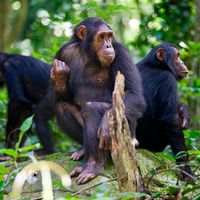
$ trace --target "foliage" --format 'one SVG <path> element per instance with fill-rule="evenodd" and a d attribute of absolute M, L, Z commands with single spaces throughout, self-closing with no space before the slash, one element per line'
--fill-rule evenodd
<path fill-rule="evenodd" d="M 7 164 L 11 165 L 15 164 L 17 168 L 17 159 L 26 157 L 29 155 L 23 154 L 28 151 L 30 151 L 29 152 L 36 148 L 35 147 L 34 145 L 30 146 L 25 146 L 27 147 L 20 148 L 20 144 L 25 133 L 30 128 L 32 124 L 33 116 L 31 116 L 24 121 L 20 128 L 19 140 L 18 141 L 16 144 L 15 149 L 0 149 L 0 155 L 2 155 L 2 154 L 10 156 L 12 158 Z M 0 164 L 0 191 L 3 192 L 11 181 L 13 181 L 13 178 L 15 174 L 20 169 L 13 170 L 11 174 L 9 168 L 5 166 Z M 5 180 L 5 176 L 7 177 Z M 1 193 L 2 195 L 4 194 L 2 193 Z"/>
<path fill-rule="evenodd" d="M 140 43 L 148 44 L 152 44 L 152 42 L 161 41 L 165 41 L 172 42 L 176 44 L 180 44 L 178 43 L 187 39 L 191 38 L 191 37 L 194 32 L 192 33 L 192 29 L 191 29 L 194 25 L 194 15 L 193 11 L 194 5 L 194 1 L 190 0 L 177 1 L 171 0 L 164 0 L 153 4 L 153 8 L 154 12 L 148 15 L 141 15 L 142 21 L 140 25 L 141 31 L 145 33 L 146 34 L 140 34 L 138 38 Z"/>
<path fill-rule="evenodd" d="M 24 147 L 20 148 L 20 145 L 23 137 L 27 130 L 30 129 L 31 126 L 33 121 L 33 116 L 32 116 L 28 118 L 23 122 L 23 123 L 20 128 L 19 140 L 18 141 L 15 146 L 15 149 L 2 149 L 0 150 L 0 154 L 5 154 L 12 157 L 14 160 L 16 164 L 17 159 L 20 157 L 26 157 L 26 155 L 22 153 L 25 152 L 28 150 L 29 150 L 29 151 L 34 149 L 35 148 L 34 146 L 32 147 L 28 146 L 30 147 Z"/>

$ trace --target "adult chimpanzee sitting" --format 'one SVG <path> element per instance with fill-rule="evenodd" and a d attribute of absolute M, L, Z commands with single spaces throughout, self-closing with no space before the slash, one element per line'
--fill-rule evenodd
<path fill-rule="evenodd" d="M 138 118 L 142 116 L 145 104 L 142 94 L 142 88 L 139 74 L 127 50 L 119 43 L 115 41 L 112 30 L 103 20 L 96 18 L 88 18 L 76 26 L 71 40 L 60 49 L 55 58 L 60 60 L 55 60 L 52 70 L 52 78 L 56 95 L 57 103 L 57 118 L 61 127 L 76 140 L 80 141 L 84 140 L 85 156 L 86 162 L 73 170 L 70 174 L 72 176 L 79 175 L 76 183 L 81 184 L 86 182 L 98 175 L 101 169 L 105 164 L 105 157 L 111 144 L 109 132 L 107 111 L 112 107 L 112 94 L 114 87 L 115 79 L 118 69 L 125 77 L 125 96 L 124 100 L 125 106 L 125 113 L 129 123 L 131 133 L 134 133 Z"/>
<path fill-rule="evenodd" d="M 142 61 L 137 64 L 139 70 L 142 78 L 143 91 L 147 106 L 143 117 L 138 120 L 138 125 L 136 131 L 137 138 L 139 142 L 139 147 L 151 150 L 156 152 L 163 151 L 165 147 L 169 144 L 170 145 L 174 155 L 182 151 L 185 151 L 185 143 L 184 136 L 182 130 L 187 128 L 189 120 L 189 112 L 184 104 L 181 104 L 179 101 L 177 91 L 177 85 L 176 81 L 183 78 L 187 76 L 188 70 L 179 56 L 179 52 L 176 46 L 172 44 L 164 43 L 153 48 L 150 52 Z M 185 162 L 188 157 L 184 157 L 176 160 L 178 162 Z"/>
<path fill-rule="evenodd" d="M 0 73 L 1 83 L 5 83 L 8 90 L 9 99 L 7 113 L 6 136 L 6 146 L 9 148 L 13 148 L 18 140 L 19 132 L 19 128 L 23 121 L 28 117 L 35 114 L 34 121 L 35 119 L 36 130 L 40 140 L 44 148 L 40 153 L 48 154 L 53 152 L 53 146 L 50 134 L 48 130 L 48 121 L 53 115 L 53 111 L 50 105 L 49 99 L 46 94 L 49 86 L 50 74 L 51 66 L 32 57 L 12 54 L 6 53 L 0 53 Z"/>

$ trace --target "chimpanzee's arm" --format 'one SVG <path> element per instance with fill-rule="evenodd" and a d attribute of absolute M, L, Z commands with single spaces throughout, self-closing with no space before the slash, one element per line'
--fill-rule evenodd
<path fill-rule="evenodd" d="M 126 48 L 125 48 L 120 44 L 116 43 L 118 44 L 114 44 L 114 48 L 116 52 L 116 57 L 112 65 L 115 76 L 118 70 L 125 76 L 125 97 L 124 101 L 125 105 L 125 113 L 128 120 L 131 131 L 133 133 L 137 124 L 137 119 L 142 116 L 143 113 L 145 108 L 145 102 L 144 98 L 142 94 L 142 86 L 140 77 L 139 73 L 130 56 Z"/>
<path fill-rule="evenodd" d="M 160 112 L 160 117 L 158 123 L 164 128 L 163 133 L 159 133 L 162 134 L 166 134 L 167 140 L 170 145 L 174 155 L 176 155 L 181 152 L 183 152 L 186 150 L 185 143 L 184 135 L 181 126 L 181 122 L 179 114 L 179 108 L 180 104 L 178 100 L 177 90 L 177 86 L 176 82 L 175 77 L 170 75 L 170 72 L 167 74 L 163 71 L 161 76 L 160 74 L 160 78 L 164 78 L 164 82 L 160 82 L 161 87 L 159 91 L 158 97 L 157 97 L 160 102 L 159 102 L 158 106 L 157 106 Z M 188 158 L 188 156 L 177 157 L 176 161 L 179 165 L 181 162 L 181 164 L 185 163 L 185 165 L 180 169 L 192 175 L 193 173 L 190 168 L 187 164 Z M 183 180 L 189 178 L 183 173 L 182 172 L 182 176 Z"/>
<path fill-rule="evenodd" d="M 168 72 L 163 72 L 161 76 L 160 74 L 160 79 L 162 79 L 165 81 L 160 81 L 160 88 L 158 94 L 157 93 L 158 97 L 157 96 L 158 102 L 157 107 L 159 115 L 158 123 L 164 128 L 164 133 L 166 134 L 168 142 L 170 145 L 172 149 L 174 155 L 182 151 L 185 151 L 185 144 L 184 135 L 181 129 L 181 123 L 179 115 L 179 111 L 178 108 L 179 104 L 177 92 L 177 84 L 174 76 Z"/>
<path fill-rule="evenodd" d="M 125 106 L 125 114 L 129 123 L 130 130 L 132 134 L 132 137 L 135 133 L 135 129 L 137 124 L 137 119 L 142 116 L 145 107 L 145 103 L 144 99 L 142 95 L 142 89 L 140 77 L 135 65 L 134 65 L 130 56 L 127 51 L 121 44 L 115 43 L 113 46 L 115 50 L 116 56 L 112 64 L 111 65 L 111 71 L 113 86 L 114 86 L 115 79 L 118 71 L 120 71 L 125 77 L 125 96 L 124 100 Z M 100 124 L 98 132 L 98 137 L 100 138 L 99 147 L 100 149 L 104 149 L 105 150 L 110 149 L 110 144 L 111 144 L 110 140 L 108 120 L 108 110 L 104 115 Z"/>
<path fill-rule="evenodd" d="M 55 57 L 51 72 L 51 78 L 54 84 L 55 95 L 56 97 L 56 101 L 64 100 L 65 102 L 68 101 L 69 103 L 70 95 L 69 80 L 70 72 L 69 65 L 68 67 L 70 60 L 74 57 L 76 57 L 76 54 L 78 47 L 72 43 L 67 43 L 67 44 L 60 48 Z"/>
<path fill-rule="evenodd" d="M 184 130 L 188 129 L 190 121 L 190 115 L 188 107 L 184 104 L 183 103 L 179 103 L 178 108 L 179 117 L 181 122 L 181 129 Z"/>
<path fill-rule="evenodd" d="M 52 66 L 51 73 L 51 79 L 53 83 L 53 86 L 55 94 L 55 99 L 56 101 L 63 100 L 68 101 L 69 99 L 69 76 L 70 72 L 68 66 L 63 62 L 59 60 L 55 59 Z"/>

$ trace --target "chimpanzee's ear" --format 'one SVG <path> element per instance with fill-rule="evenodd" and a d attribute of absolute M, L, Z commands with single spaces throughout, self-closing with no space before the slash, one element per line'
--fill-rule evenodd
<path fill-rule="evenodd" d="M 163 48 L 159 48 L 158 50 L 157 48 L 156 55 L 157 59 L 161 61 L 163 61 L 165 57 L 165 53 Z"/>
<path fill-rule="evenodd" d="M 82 40 L 84 40 L 86 36 L 87 33 L 86 26 L 82 25 L 80 25 L 77 29 L 76 33 L 78 38 Z"/>

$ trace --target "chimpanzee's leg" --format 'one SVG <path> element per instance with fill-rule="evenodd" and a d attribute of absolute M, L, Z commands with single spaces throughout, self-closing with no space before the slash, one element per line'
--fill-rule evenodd
<path fill-rule="evenodd" d="M 77 120 L 80 125 L 81 125 L 81 126 L 83 130 L 83 122 L 80 112 L 76 107 L 66 103 L 65 107 L 67 107 L 67 108 L 70 112 L 74 114 L 74 116 Z M 82 147 L 79 149 L 71 155 L 71 160 L 76 161 L 81 159 L 84 155 L 85 154 L 84 147 Z"/>
<path fill-rule="evenodd" d="M 83 124 L 82 117 L 81 117 L 79 109 L 74 105 L 64 102 L 59 102 L 56 107 L 56 114 L 58 123 L 65 132 L 76 141 L 82 144 L 83 142 L 83 137 L 82 130 Z M 44 148 L 45 153 L 50 154 L 48 153 L 53 153 L 53 144 L 52 140 L 51 135 L 48 129 L 48 120 L 53 116 L 54 112 L 54 111 L 51 105 L 49 105 L 48 98 L 49 97 L 42 99 L 42 102 L 36 106 L 35 113 L 36 129 L 41 142 Z"/>
<path fill-rule="evenodd" d="M 32 110 L 31 105 L 24 103 L 19 102 L 15 100 L 10 100 L 8 104 L 7 116 L 6 133 L 6 147 L 9 148 L 14 148 L 17 141 L 18 141 L 19 137 L 19 129 L 24 120 L 28 117 L 32 115 Z M 22 141 L 22 145 L 25 138 L 26 137 L 24 134 L 24 137 Z"/>
<path fill-rule="evenodd" d="M 168 137 L 167 138 L 170 145 L 173 153 L 174 155 L 175 156 L 181 152 L 185 152 L 186 150 L 184 134 L 182 130 L 175 130 L 174 128 L 173 132 L 171 131 L 172 134 L 169 134 L 169 132 L 166 133 Z M 188 156 L 183 154 L 183 155 L 181 158 L 180 156 L 176 159 L 176 163 L 178 164 L 182 164 L 184 166 L 180 168 L 182 171 L 186 171 L 188 174 L 193 175 L 193 173 L 189 165 L 187 164 L 188 160 Z M 187 179 L 189 178 L 190 179 L 188 176 L 183 173 L 182 176 L 182 178 L 186 180 Z"/>
<path fill-rule="evenodd" d="M 51 118 L 53 118 L 54 114 L 54 110 L 50 104 L 48 100 L 48 98 L 47 96 L 43 98 L 39 104 L 38 103 L 34 109 L 36 131 L 43 148 L 42 150 L 38 150 L 37 149 L 36 154 L 41 155 L 50 154 L 54 152 L 54 147 L 51 134 L 49 130 L 49 123 L 48 123 Z"/>
<path fill-rule="evenodd" d="M 76 141 L 81 144 L 83 144 L 83 132 L 82 123 L 83 125 L 82 117 L 81 117 L 79 109 L 74 105 L 64 102 L 59 102 L 56 107 L 56 116 L 58 123 L 62 130 L 64 130 L 70 137 Z"/>
<path fill-rule="evenodd" d="M 81 184 L 86 182 L 92 179 L 99 174 L 100 170 L 104 167 L 107 153 L 107 151 L 99 149 L 99 140 L 97 136 L 98 129 L 100 125 L 103 116 L 106 111 L 111 108 L 111 104 L 98 102 L 88 102 L 85 107 L 82 111 L 82 115 L 84 122 L 84 145 L 85 151 L 86 161 L 87 162 L 82 165 L 75 168 L 70 174 L 70 176 L 75 176 L 79 174 L 78 178 L 77 179 L 77 184 Z"/>

